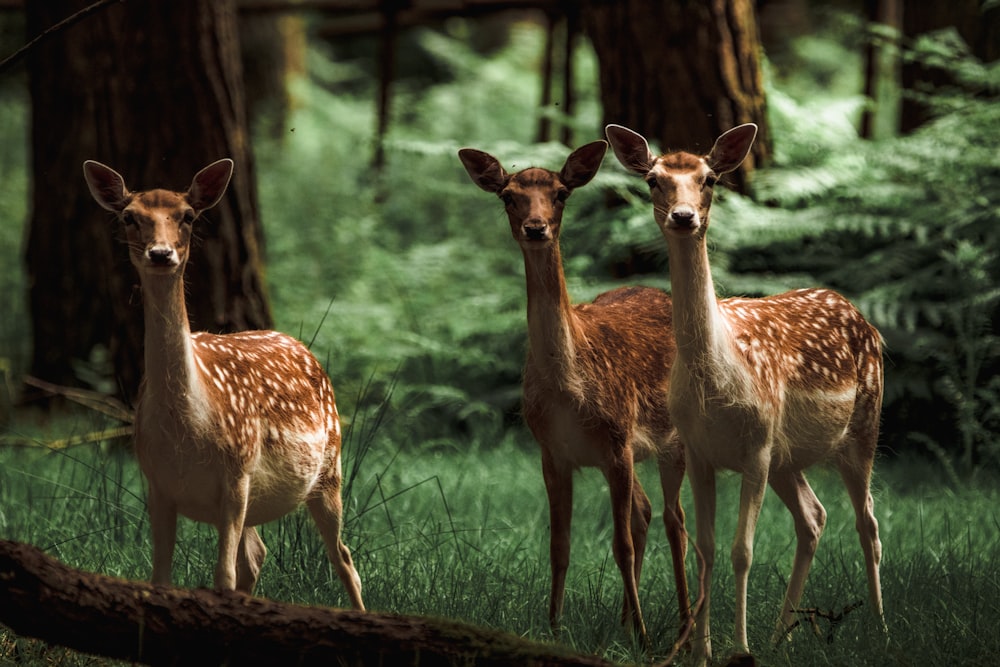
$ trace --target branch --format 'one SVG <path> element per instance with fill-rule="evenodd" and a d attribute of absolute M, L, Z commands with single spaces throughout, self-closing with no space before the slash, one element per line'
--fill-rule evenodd
<path fill-rule="evenodd" d="M 786 637 L 797 627 L 808 621 L 817 637 L 822 637 L 823 633 L 817 621 L 818 617 L 827 620 L 830 624 L 826 637 L 827 643 L 833 643 L 834 633 L 837 627 L 844 619 L 847 614 L 863 605 L 863 601 L 858 601 L 844 607 L 842 612 L 825 611 L 815 608 L 795 609 L 791 611 L 801 617 L 786 629 L 782 636 Z"/>
<path fill-rule="evenodd" d="M 284 664 L 329 665 L 571 665 L 610 667 L 610 663 L 593 656 L 576 654 L 560 646 L 537 643 L 496 631 L 448 620 L 293 605 L 248 596 L 241 593 L 182 589 L 135 582 L 79 571 L 58 562 L 33 546 L 0 540 L 0 621 L 16 633 L 88 653 L 153 665 L 204 665 L 237 664 L 243 666 Z"/>
<path fill-rule="evenodd" d="M 134 411 L 122 402 L 111 396 L 99 392 L 53 384 L 30 375 L 26 375 L 22 381 L 27 384 L 56 395 L 60 395 L 72 401 L 128 424 L 134 423 Z"/>
<path fill-rule="evenodd" d="M 116 2 L 121 2 L 125 0 L 99 0 L 76 12 L 45 30 L 22 47 L 0 62 L 0 74 L 2 74 L 25 56 L 34 47 L 59 32 L 68 28 L 76 23 L 106 6 Z"/>

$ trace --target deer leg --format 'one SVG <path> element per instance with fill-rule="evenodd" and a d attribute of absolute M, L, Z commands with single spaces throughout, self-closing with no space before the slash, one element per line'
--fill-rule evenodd
<path fill-rule="evenodd" d="M 685 517 L 680 498 L 680 493 L 685 471 L 682 458 L 662 458 L 658 460 L 659 471 L 664 500 L 664 521 L 668 542 L 670 546 L 675 586 L 678 602 L 678 609 L 681 628 L 686 624 L 690 617 L 690 599 L 685 567 L 687 544 L 687 534 L 685 528 Z"/>
<path fill-rule="evenodd" d="M 258 580 L 262 565 L 265 559 L 267 550 L 255 527 L 251 526 L 246 526 L 243 531 L 237 552 L 236 571 L 236 589 L 252 595 Z"/>
<path fill-rule="evenodd" d="M 567 466 L 558 465 L 544 447 L 542 453 L 542 470 L 549 502 L 550 522 L 550 545 L 551 587 L 549 613 L 549 622 L 553 633 L 558 634 L 563 608 L 566 575 L 569 563 L 573 489 L 572 470 Z"/>
<path fill-rule="evenodd" d="M 243 535 L 249 496 L 250 475 L 243 475 L 236 482 L 228 495 L 224 495 L 220 509 L 221 516 L 217 528 L 219 534 L 218 557 L 214 579 L 215 589 L 220 590 L 232 590 L 236 589 L 238 552 Z"/>
<path fill-rule="evenodd" d="M 610 488 L 613 529 L 613 553 L 622 577 L 624 586 L 623 623 L 630 621 L 633 631 L 644 641 L 648 642 L 646 631 L 640 608 L 635 570 L 636 553 L 632 538 L 631 522 L 633 514 L 632 502 L 633 494 L 634 473 L 630 458 L 612 462 L 604 471 Z"/>
<path fill-rule="evenodd" d="M 769 462 L 766 456 L 761 455 L 756 460 L 748 462 L 743 472 L 741 487 L 739 516 L 734 540 L 731 552 L 731 558 L 734 574 L 736 593 L 734 640 L 738 649 L 749 653 L 749 646 L 747 630 L 747 608 L 748 578 L 753 556 L 753 542 L 755 531 L 767 485 Z"/>
<path fill-rule="evenodd" d="M 840 466 L 840 472 L 856 514 L 856 526 L 865 560 L 869 591 L 870 604 L 881 625 L 883 631 L 887 631 L 883 611 L 879 569 L 882 549 L 878 531 L 878 523 L 874 515 L 873 500 L 870 491 L 870 465 L 865 469 L 848 462 L 843 462 Z"/>
<path fill-rule="evenodd" d="M 641 485 L 637 476 L 633 472 L 630 529 L 634 554 L 634 576 L 637 586 L 641 579 L 641 574 L 647 541 L 648 531 L 652 516 L 652 506 L 648 497 Z"/>
<path fill-rule="evenodd" d="M 696 523 L 696 546 L 701 555 L 699 563 L 699 591 L 702 598 L 702 604 L 696 618 L 694 631 L 692 635 L 692 665 L 705 665 L 711 661 L 712 654 L 710 620 L 710 607 L 712 578 L 715 556 L 716 475 L 714 470 L 709 464 L 698 461 L 691 455 L 691 451 L 686 448 L 687 470 L 692 489 Z"/>
<path fill-rule="evenodd" d="M 341 538 L 342 516 L 342 505 L 339 482 L 326 485 L 307 500 L 307 506 L 325 543 L 329 558 L 350 599 L 352 607 L 357 610 L 365 610 L 361 590 L 361 581 L 354 565 L 350 551 Z"/>
<path fill-rule="evenodd" d="M 826 522 L 826 512 L 811 488 L 802 472 L 798 471 L 791 474 L 773 474 L 768 482 L 792 514 L 796 532 L 797 543 L 794 561 L 780 617 L 772 640 L 778 643 L 785 635 L 787 630 L 795 620 L 794 611 L 799 605 L 808 573 Z"/>
<path fill-rule="evenodd" d="M 147 503 L 152 535 L 152 559 L 153 563 L 151 581 L 154 584 L 170 585 L 172 577 L 172 561 L 176 540 L 176 533 L 177 511 L 175 505 L 150 484 Z"/>

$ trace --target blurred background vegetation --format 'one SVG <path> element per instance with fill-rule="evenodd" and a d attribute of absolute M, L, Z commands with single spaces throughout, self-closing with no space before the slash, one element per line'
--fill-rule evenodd
<path fill-rule="evenodd" d="M 569 132 L 576 146 L 601 136 L 602 116 L 596 55 L 585 39 L 572 50 L 575 102 L 571 117 L 556 104 L 542 105 L 540 75 L 547 33 L 544 16 L 528 12 L 483 19 L 451 18 L 401 31 L 382 164 L 377 167 L 378 48 L 372 34 L 330 36 L 322 12 L 295 14 L 303 36 L 300 67 L 286 79 L 282 102 L 252 93 L 252 142 L 264 242 L 263 273 L 275 327 L 303 338 L 328 367 L 344 414 L 378 416 L 381 437 L 401 448 L 459 449 L 506 440 L 511 433 L 529 443 L 519 417 L 520 376 L 525 347 L 525 301 L 522 261 L 499 203 L 470 183 L 455 154 L 465 145 L 494 153 L 512 170 L 533 164 L 556 168 L 573 146 L 535 140 L 540 117 Z M 886 42 L 886 31 L 867 24 L 861 3 L 800 2 L 805 12 L 777 36 L 764 25 L 766 100 L 773 156 L 751 176 L 749 195 L 724 192 L 713 208 L 712 260 L 718 287 L 727 295 L 762 295 L 804 286 L 829 285 L 854 300 L 886 337 L 886 392 L 882 441 L 887 457 L 936 457 L 956 479 L 1000 465 L 1000 158 L 996 138 L 1000 123 L 1000 67 L 977 59 L 954 27 L 899 42 L 901 63 L 923 63 L 944 74 L 934 87 L 905 93 L 922 96 L 926 117 L 902 135 L 891 117 L 862 139 L 861 129 L 872 99 L 865 96 L 865 53 L 870 44 Z M 24 72 L 0 76 L 0 363 L 3 425 L 12 438 L 45 424 L 50 414 L 22 394 L 21 379 L 30 367 L 32 339 L 23 256 L 31 188 L 30 104 Z M 641 283 L 669 288 L 665 247 L 640 184 L 609 160 L 595 181 L 570 199 L 562 237 L 567 278 L 574 299 L 582 302 L 615 285 Z M 96 347 L 74 363 L 77 384 L 112 394 L 117 386 L 107 348 Z M 24 21 L 17 11 L 0 12 L 0 43 L 5 54 L 24 42 Z M 878 95 L 897 103 L 903 92 L 891 81 Z M 249 82 L 255 63 L 249 52 L 244 60 Z M 985 2 L 980 10 L 997 13 L 997 2 Z"/>

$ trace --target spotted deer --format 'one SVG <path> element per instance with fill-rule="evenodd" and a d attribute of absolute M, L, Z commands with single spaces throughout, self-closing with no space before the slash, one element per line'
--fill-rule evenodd
<path fill-rule="evenodd" d="M 882 618 L 879 566 L 881 550 L 870 487 L 883 389 L 882 337 L 844 297 L 825 289 L 804 289 L 764 298 L 716 298 L 705 244 L 714 186 L 720 176 L 737 168 L 749 152 L 757 127 L 747 123 L 720 135 L 707 157 L 680 151 L 656 157 L 642 136 L 616 124 L 605 129 L 618 160 L 629 170 L 643 176 L 650 188 L 655 220 L 667 241 L 677 356 L 672 369 L 669 408 L 687 452 L 687 466 L 695 505 L 697 546 L 703 556 L 704 604 L 694 625 L 694 655 L 701 663 L 710 658 L 709 593 L 714 557 L 715 471 L 726 468 L 742 474 L 739 517 L 731 554 L 736 586 L 735 643 L 747 651 L 746 599 L 754 533 L 767 483 L 792 513 L 798 542 L 776 635 L 780 636 L 792 622 L 827 515 L 804 476 L 804 469 L 826 460 L 837 467 L 853 504 L 866 565 L 871 607 Z"/>
<path fill-rule="evenodd" d="M 467 147 L 458 154 L 474 184 L 503 200 L 512 234 L 523 254 L 527 289 L 528 350 L 523 381 L 523 416 L 541 449 L 543 477 L 549 500 L 551 580 L 549 620 L 554 632 L 559 631 L 570 552 L 570 530 L 574 471 L 582 467 L 599 467 L 610 488 L 613 528 L 613 554 L 622 577 L 624 589 L 622 619 L 643 641 L 648 639 L 637 593 L 652 507 L 635 474 L 634 462 L 650 456 L 657 459 L 665 504 L 664 519 L 672 556 L 681 621 L 689 617 L 688 591 L 684 570 L 686 536 L 679 494 L 684 474 L 684 460 L 666 404 L 669 369 L 674 357 L 673 341 L 662 332 L 671 328 L 670 299 L 664 292 L 652 288 L 624 287 L 601 294 L 591 303 L 572 306 L 563 272 L 559 241 L 564 206 L 572 191 L 588 183 L 598 171 L 608 146 L 601 140 L 574 150 L 559 172 L 530 167 L 510 176 L 493 155 Z"/>
<path fill-rule="evenodd" d="M 234 162 L 224 158 L 198 171 L 186 193 L 165 190 L 129 191 L 121 174 L 96 161 L 85 161 L 82 170 L 93 199 L 124 221 L 131 261 L 139 275 L 144 303 L 144 345 L 145 373 L 135 415 L 135 450 L 148 486 L 148 508 L 152 532 L 152 583 L 170 584 L 178 514 L 217 527 L 219 538 L 214 587 L 253 592 L 267 550 L 254 526 L 279 518 L 305 502 L 324 539 L 329 556 L 354 608 L 363 609 L 360 580 L 347 547 L 341 542 L 341 432 L 333 389 L 323 368 L 305 346 L 289 336 L 273 331 L 253 331 L 224 335 L 191 332 L 186 310 L 183 273 L 189 254 L 193 227 L 201 213 L 219 203 L 231 177 Z"/>

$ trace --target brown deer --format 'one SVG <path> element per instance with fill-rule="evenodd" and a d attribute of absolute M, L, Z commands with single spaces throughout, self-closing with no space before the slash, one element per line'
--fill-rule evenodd
<path fill-rule="evenodd" d="M 322 367 L 305 346 L 289 336 L 273 331 L 254 331 L 224 335 L 191 332 L 186 311 L 183 276 L 196 219 L 221 199 L 233 172 L 233 161 L 224 158 L 198 171 L 186 193 L 157 189 L 141 192 L 129 191 L 121 175 L 101 163 L 86 160 L 82 169 L 91 194 L 102 207 L 117 214 L 124 223 L 131 260 L 139 274 L 144 302 L 144 380 L 136 406 L 135 443 L 137 458 L 148 485 L 148 507 L 152 532 L 153 584 L 170 584 L 178 514 L 215 526 L 219 534 L 218 558 L 214 578 L 215 588 L 252 592 L 267 551 L 254 526 L 279 518 L 305 502 L 324 539 L 329 556 L 354 608 L 363 609 L 360 580 L 347 547 L 341 542 L 341 430 L 332 386 Z"/>
<path fill-rule="evenodd" d="M 656 157 L 643 137 L 621 126 L 609 125 L 605 131 L 619 161 L 629 170 L 642 175 L 650 187 L 654 217 L 667 241 L 677 357 L 672 369 L 669 407 L 685 446 L 696 515 L 696 544 L 703 557 L 704 603 L 695 625 L 694 654 L 700 663 L 710 658 L 709 593 L 714 556 L 715 471 L 726 468 L 742 474 L 739 519 L 731 553 L 736 585 L 735 643 L 747 651 L 746 599 L 754 533 L 767 483 L 793 515 L 798 543 L 776 636 L 791 624 L 827 515 L 802 472 L 817 462 L 828 461 L 837 467 L 853 504 L 866 567 L 872 610 L 882 620 L 882 602 L 879 577 L 881 549 L 869 486 L 878 435 L 883 386 L 882 339 L 877 330 L 843 297 L 826 289 L 804 289 L 764 298 L 716 299 L 706 246 L 713 187 L 720 176 L 737 168 L 749 152 L 757 127 L 747 123 L 722 134 L 707 157 L 680 151 Z"/>
<path fill-rule="evenodd" d="M 575 149 L 559 172 L 531 167 L 510 176 L 495 157 L 476 149 L 464 148 L 458 154 L 474 183 L 503 200 L 513 236 L 523 253 L 527 288 L 528 351 L 523 380 L 523 415 L 541 449 L 543 476 L 549 500 L 551 529 L 550 554 L 552 575 L 549 618 L 553 631 L 558 632 L 569 562 L 573 472 L 582 467 L 599 467 L 610 487 L 613 526 L 613 553 L 624 584 L 622 620 L 643 640 L 648 642 L 637 589 L 653 509 L 634 472 L 634 462 L 651 455 L 657 458 L 665 504 L 664 519 L 671 549 L 681 621 L 689 617 L 688 592 L 684 569 L 686 537 L 679 494 L 684 474 L 684 458 L 667 409 L 668 376 L 674 353 L 672 338 L 661 335 L 671 327 L 670 300 L 664 292 L 652 288 L 624 287 L 599 295 L 591 304 L 571 305 L 562 267 L 559 240 L 564 204 L 573 190 L 589 183 L 599 168 L 608 146 L 603 140 Z"/>

